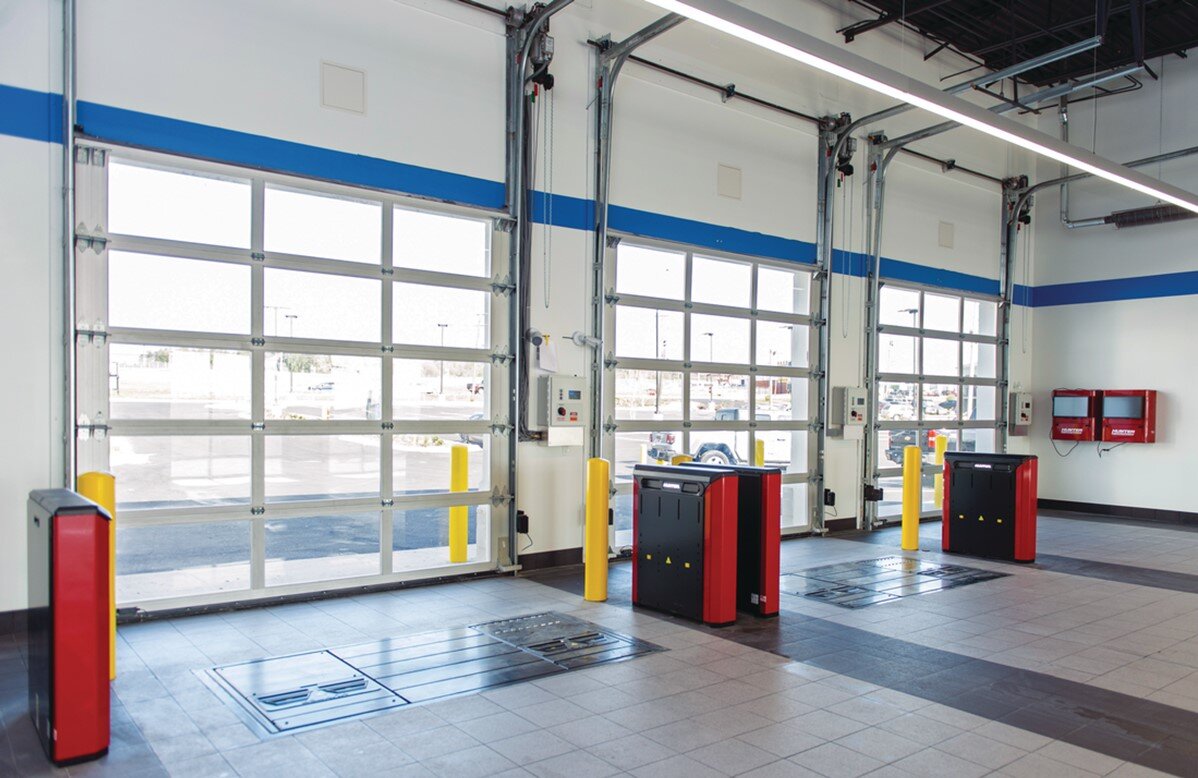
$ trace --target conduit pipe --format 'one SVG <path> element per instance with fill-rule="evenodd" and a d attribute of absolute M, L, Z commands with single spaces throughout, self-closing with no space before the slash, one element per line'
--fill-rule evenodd
<path fill-rule="evenodd" d="M 62 216 L 61 226 L 63 246 L 62 271 L 64 391 L 62 409 L 63 449 L 63 486 L 68 489 L 75 488 L 77 461 L 75 413 L 76 402 L 77 364 L 75 344 L 76 310 L 75 269 L 75 172 L 74 159 L 76 111 L 76 0 L 63 0 L 62 70 L 63 86 L 62 109 Z"/>

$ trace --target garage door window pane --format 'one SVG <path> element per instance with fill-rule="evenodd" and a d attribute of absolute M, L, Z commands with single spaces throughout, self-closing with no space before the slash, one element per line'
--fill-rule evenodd
<path fill-rule="evenodd" d="M 381 204 L 268 186 L 265 192 L 264 247 L 267 251 L 367 263 L 379 263 L 381 254 Z"/>
<path fill-rule="evenodd" d="M 808 367 L 808 330 L 807 326 L 764 321 L 757 321 L 756 364 L 762 366 Z"/>
<path fill-rule="evenodd" d="M 682 444 L 683 438 L 681 431 L 619 431 L 614 435 L 615 457 L 613 472 L 613 479 L 618 482 L 627 483 L 631 482 L 632 468 L 638 464 L 668 463 L 674 456 L 684 453 Z"/>
<path fill-rule="evenodd" d="M 448 535 L 450 508 L 425 508 L 394 511 L 392 522 L 392 544 L 393 568 L 396 572 L 431 568 L 449 564 Z M 489 560 L 490 518 L 490 506 L 467 506 L 467 563 L 484 562 Z"/>
<path fill-rule="evenodd" d="M 241 265 L 112 251 L 109 255 L 109 278 L 108 323 L 110 327 L 195 331 L 248 335 L 250 327 L 250 267 Z"/>
<path fill-rule="evenodd" d="M 993 386 L 964 385 L 963 392 L 962 418 L 966 421 L 992 421 L 996 419 L 996 407 L 997 389 Z"/>
<path fill-rule="evenodd" d="M 691 350 L 690 354 L 692 362 L 712 362 L 746 364 L 750 363 L 750 321 L 747 319 L 699 314 L 693 314 L 691 320 Z"/>
<path fill-rule="evenodd" d="M 616 419 L 658 420 L 682 418 L 683 407 L 682 402 L 683 374 L 679 372 L 665 372 L 616 369 L 615 377 Z"/>
<path fill-rule="evenodd" d="M 925 384 L 923 388 L 923 418 L 931 420 L 954 420 L 958 419 L 960 385 L 954 384 Z"/>
<path fill-rule="evenodd" d="M 751 302 L 752 267 L 746 263 L 724 261 L 699 257 L 693 257 L 692 262 L 692 302 L 748 308 Z"/>
<path fill-rule="evenodd" d="M 961 298 L 928 293 L 924 295 L 923 329 L 953 332 L 960 332 L 960 316 Z"/>
<path fill-rule="evenodd" d="M 381 340 L 381 283 L 373 280 L 317 273 L 266 268 L 265 273 L 265 297 L 264 328 L 266 336 L 377 342 Z"/>
<path fill-rule="evenodd" d="M 810 274 L 802 271 L 793 271 L 763 266 L 758 267 L 757 308 L 762 311 L 789 313 L 807 315 L 810 311 Z"/>
<path fill-rule="evenodd" d="M 885 421 L 891 420 L 902 421 L 918 421 L 917 400 L 919 390 L 918 385 L 913 383 L 900 383 L 880 382 L 879 387 L 879 419 Z"/>
<path fill-rule="evenodd" d="M 376 358 L 269 352 L 265 354 L 265 419 L 294 420 L 372 420 L 381 418 L 381 360 Z"/>
<path fill-rule="evenodd" d="M 967 298 L 964 302 L 964 322 L 963 331 L 967 334 L 990 336 L 995 336 L 997 332 L 997 305 L 994 301 L 971 300 Z"/>
<path fill-rule="evenodd" d="M 757 376 L 753 379 L 755 386 L 755 405 L 756 421 L 783 421 L 806 420 L 808 416 L 808 379 L 804 377 L 776 376 Z"/>
<path fill-rule="evenodd" d="M 265 525 L 265 567 L 266 585 L 271 586 L 374 575 L 380 572 L 380 558 L 379 513 L 326 514 L 308 517 L 267 521 Z"/>
<path fill-rule="evenodd" d="M 395 419 L 486 419 L 490 417 L 487 386 L 490 367 L 486 363 L 396 359 L 394 364 L 394 402 L 393 411 Z"/>
<path fill-rule="evenodd" d="M 960 375 L 960 360 L 959 355 L 960 345 L 958 341 L 924 338 L 922 342 L 923 362 L 923 371 L 924 375 L 953 376 Z"/>
<path fill-rule="evenodd" d="M 152 526 L 121 526 L 116 536 L 116 592 L 118 604 L 156 599 L 245 590 L 250 587 L 250 521 L 219 521 L 214 522 L 171 524 Z"/>
<path fill-rule="evenodd" d="M 487 222 L 405 209 L 395 208 L 393 225 L 394 265 L 398 267 L 474 276 L 486 276 L 489 272 L 489 226 Z"/>
<path fill-rule="evenodd" d="M 405 283 L 396 283 L 394 289 L 393 337 L 394 343 L 479 349 L 490 349 L 488 322 L 489 293 L 473 290 Z"/>
<path fill-rule="evenodd" d="M 109 390 L 110 414 L 112 419 L 207 420 L 248 419 L 250 415 L 250 374 L 251 360 L 249 352 L 176 347 L 109 344 Z"/>
<path fill-rule="evenodd" d="M 449 492 L 451 481 L 451 458 L 453 446 L 465 446 L 468 459 L 468 487 L 470 491 L 490 490 L 490 432 L 481 430 L 476 432 L 448 433 L 396 433 L 393 439 L 393 482 L 395 495 Z"/>
<path fill-rule="evenodd" d="M 997 356 L 997 347 L 993 344 L 963 342 L 963 376 L 977 378 L 996 378 Z"/>
<path fill-rule="evenodd" d="M 738 375 L 703 373 L 692 373 L 690 377 L 690 420 L 748 421 L 750 380 L 748 376 Z"/>
<path fill-rule="evenodd" d="M 616 355 L 633 358 L 682 360 L 683 352 L 683 334 L 684 314 L 680 312 L 665 311 L 624 306 L 616 306 Z"/>
<path fill-rule="evenodd" d="M 806 432 L 791 430 L 764 430 L 758 429 L 756 433 L 757 440 L 764 442 L 765 466 L 782 468 L 786 473 L 806 473 L 807 465 L 808 438 Z M 758 464 L 754 461 L 750 464 Z"/>
<path fill-rule="evenodd" d="M 919 327 L 920 301 L 920 295 L 918 291 L 903 289 L 896 287 L 884 286 L 881 290 L 879 300 L 879 320 L 882 325 L 889 325 L 914 328 Z"/>
<path fill-rule="evenodd" d="M 917 352 L 917 338 L 909 336 L 881 333 L 879 337 L 879 348 L 878 352 L 879 368 L 882 373 L 918 374 Z"/>
<path fill-rule="evenodd" d="M 808 526 L 810 519 L 807 500 L 808 485 L 804 483 L 797 484 L 784 484 L 782 488 L 781 517 L 781 525 L 783 529 L 794 529 Z"/>
<path fill-rule="evenodd" d="M 108 229 L 110 233 L 246 249 L 250 247 L 251 188 L 248 181 L 161 169 L 112 159 L 108 167 Z"/>
<path fill-rule="evenodd" d="M 995 430 L 991 429 L 967 429 L 961 431 L 962 444 L 965 450 L 980 453 L 994 453 L 996 449 Z"/>
<path fill-rule="evenodd" d="M 748 431 L 715 431 L 705 430 L 690 432 L 690 455 L 697 461 L 713 464 L 751 464 Z"/>
<path fill-rule="evenodd" d="M 375 435 L 273 435 L 266 438 L 265 484 L 267 501 L 296 500 L 311 500 L 377 497 L 379 493 L 380 437 Z"/>
<path fill-rule="evenodd" d="M 118 436 L 110 437 L 110 467 L 117 480 L 118 511 L 125 509 L 228 505 L 249 503 L 251 481 L 250 440 L 248 436 Z"/>
<path fill-rule="evenodd" d="M 657 250 L 621 243 L 617 250 L 616 286 L 619 293 L 679 300 L 683 300 L 685 287 L 685 255 L 680 253 Z"/>

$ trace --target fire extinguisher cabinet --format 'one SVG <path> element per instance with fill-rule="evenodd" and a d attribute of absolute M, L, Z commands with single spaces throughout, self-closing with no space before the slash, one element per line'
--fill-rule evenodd
<path fill-rule="evenodd" d="M 107 753 L 110 735 L 108 582 L 109 578 L 109 516 L 102 507 L 65 488 L 31 491 L 27 509 L 29 615 L 27 629 L 30 714 L 48 759 L 61 766 L 97 758 Z"/>

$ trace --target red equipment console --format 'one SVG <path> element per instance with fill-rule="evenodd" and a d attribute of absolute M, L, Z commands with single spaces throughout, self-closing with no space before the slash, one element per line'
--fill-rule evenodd
<path fill-rule="evenodd" d="M 109 517 L 102 507 L 66 489 L 32 491 L 29 498 L 27 527 L 29 560 L 28 681 L 30 713 L 46 754 L 55 764 L 74 764 L 107 754 L 110 736 L 109 631 Z"/>
<path fill-rule="evenodd" d="M 1051 438 L 1055 440 L 1086 441 L 1094 441 L 1099 439 L 1101 432 L 1101 404 L 1102 392 L 1094 390 L 1055 389 L 1052 396 L 1052 425 Z"/>
<path fill-rule="evenodd" d="M 703 469 L 721 468 L 734 470 L 739 478 L 738 490 L 737 547 L 737 609 L 762 617 L 777 616 L 779 609 L 782 469 L 773 467 L 721 466 L 690 462 L 681 466 Z"/>
<path fill-rule="evenodd" d="M 982 454 L 949 452 L 945 454 L 942 529 L 942 547 L 943 551 L 1024 562 L 1034 562 L 1036 551 L 1037 486 L 1038 459 L 1030 455 Z"/>
<path fill-rule="evenodd" d="M 648 465 L 634 467 L 632 603 L 718 626 L 730 625 L 736 621 L 738 480 L 735 470 L 724 468 L 694 468 Z"/>
<path fill-rule="evenodd" d="M 1153 390 L 1104 390 L 1102 394 L 1102 409 L 1101 440 L 1105 442 L 1126 443 L 1154 443 L 1156 439 L 1156 406 L 1157 392 Z"/>

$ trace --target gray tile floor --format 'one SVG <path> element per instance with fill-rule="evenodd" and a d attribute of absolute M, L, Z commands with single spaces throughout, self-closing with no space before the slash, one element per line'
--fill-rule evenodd
<path fill-rule="evenodd" d="M 399 775 L 680 776 L 1022 776 L 1154 775 L 1147 763 L 1166 765 L 1172 774 L 1198 776 L 1198 730 L 1169 735 L 1168 720 L 1185 724 L 1198 714 L 1198 593 L 971 559 L 969 565 L 1011 573 L 1004 578 L 853 611 L 799 597 L 784 597 L 780 619 L 719 632 L 630 609 L 619 596 L 628 566 L 613 565 L 613 597 L 607 604 L 587 604 L 571 590 L 576 575 L 505 578 L 128 626 L 120 629 L 111 752 L 105 759 L 63 770 L 47 767 L 25 712 L 23 637 L 0 635 L 0 775 L 353 776 Z M 451 699 L 300 734 L 262 740 L 196 678 L 196 668 L 540 611 L 565 612 L 667 647 L 669 652 Z M 1111 700 L 1137 702 L 1163 721 L 1151 748 L 1130 761 L 1113 756 L 1121 731 L 1083 748 L 1077 731 L 1056 733 L 1061 723 L 988 691 L 983 705 L 968 694 L 948 698 L 916 677 L 937 657 L 959 662 L 961 679 L 948 668 L 938 675 L 967 687 L 998 667 L 1014 695 L 1049 686 L 1037 704 L 1063 706 L 1093 697 L 1097 726 Z M 1198 533 L 1172 528 L 1044 517 L 1040 529 L 1040 553 L 1188 575 L 1198 573 Z M 783 572 L 898 553 L 895 549 L 849 539 L 806 539 L 783 544 Z M 924 526 L 925 548 L 935 548 L 936 526 Z M 837 664 L 851 654 L 869 663 L 865 668 Z M 962 559 L 924 550 L 930 561 Z"/>

